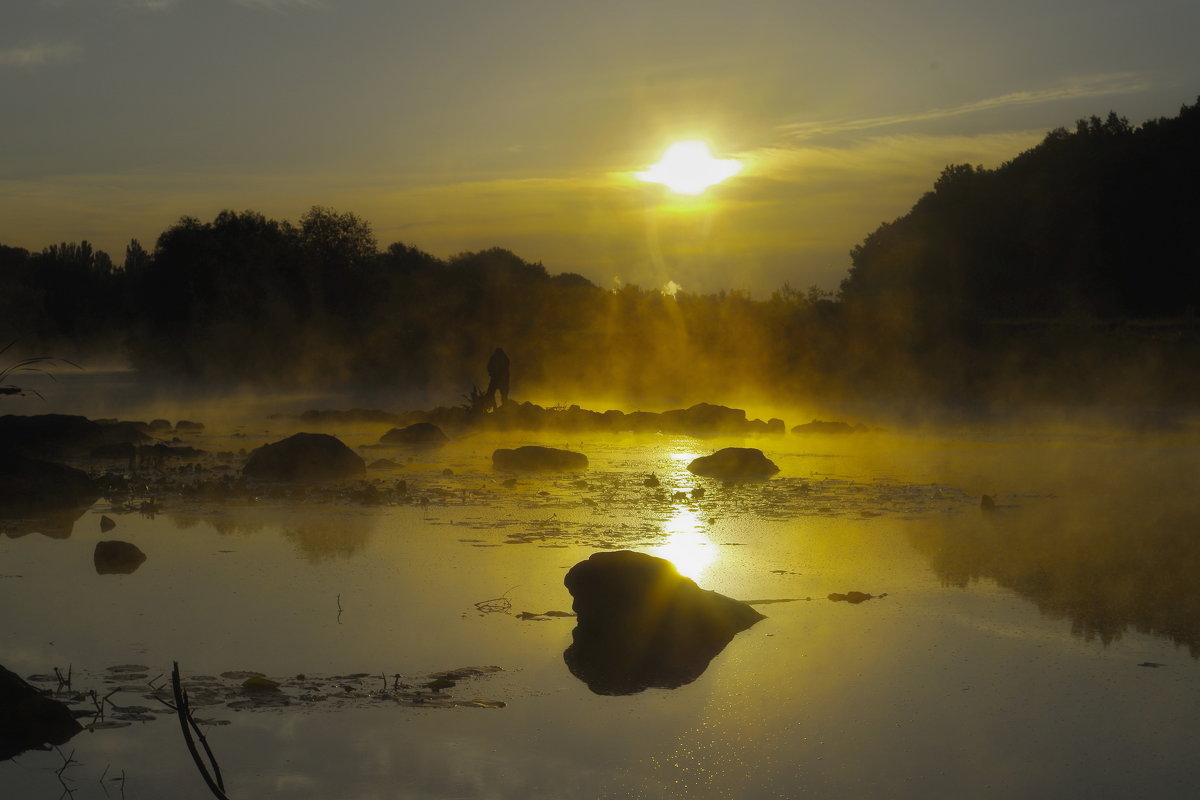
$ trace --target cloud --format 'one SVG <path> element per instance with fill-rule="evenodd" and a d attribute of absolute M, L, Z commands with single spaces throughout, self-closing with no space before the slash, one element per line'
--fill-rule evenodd
<path fill-rule="evenodd" d="M 70 43 L 48 44 L 39 42 L 26 45 L 0 49 L 0 66 L 32 67 L 66 61 L 75 56 L 78 51 L 78 47 Z"/>
<path fill-rule="evenodd" d="M 178 5 L 179 0 L 119 0 L 118 7 L 137 10 L 154 11 L 162 11 L 167 10 Z"/>
<path fill-rule="evenodd" d="M 326 7 L 325 0 L 234 0 L 235 4 L 246 7 L 279 10 L 294 8 L 322 9 Z"/>
<path fill-rule="evenodd" d="M 1041 104 L 1083 98 L 1135 93 L 1150 88 L 1142 76 L 1132 73 L 1093 76 L 1069 80 L 1062 85 L 1045 89 L 1013 92 L 951 107 L 922 110 L 893 115 L 855 119 L 791 123 L 780 127 L 780 132 L 789 138 L 801 139 L 824 135 L 890 127 L 909 123 L 936 120 L 1003 108 Z"/>

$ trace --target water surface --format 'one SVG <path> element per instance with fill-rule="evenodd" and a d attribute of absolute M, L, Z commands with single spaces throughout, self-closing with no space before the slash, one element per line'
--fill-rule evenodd
<path fill-rule="evenodd" d="M 326 688 L 353 674 L 356 693 L 274 707 L 203 706 L 197 714 L 216 723 L 208 732 L 231 797 L 359 798 L 836 797 L 1174 797 L 1200 786 L 1195 710 L 1200 699 L 1200 609 L 1196 439 L 1183 431 L 1157 437 L 1081 431 L 1070 434 L 793 436 L 738 442 L 672 437 L 515 437 L 464 440 L 430 456 L 364 450 L 367 459 L 391 454 L 401 465 L 371 479 L 408 482 L 411 501 L 380 506 L 303 497 L 217 504 L 163 498 L 161 514 L 117 513 L 102 499 L 60 539 L 36 533 L 0 537 L 0 663 L 24 676 L 71 668 L 73 687 L 108 693 L 120 705 L 156 706 L 140 687 L 180 663 L 186 679 L 248 669 L 282 681 L 300 674 Z M 570 617 L 519 618 L 521 612 L 571 611 L 564 572 L 595 551 L 626 547 L 669 558 L 705 588 L 758 604 L 766 619 L 736 636 L 693 684 L 623 696 L 595 696 L 562 663 L 574 623 Z M 79 734 L 57 753 L 30 752 L 0 765 L 4 797 L 57 798 L 67 785 L 77 797 L 209 797 L 169 712 L 157 706 L 152 720 Z M 503 703 L 503 708 L 420 708 L 368 696 L 378 684 L 470 665 L 501 668 L 455 686 L 454 697 Z M 571 446 L 592 459 L 586 474 L 508 478 L 489 469 L 491 448 L 528 443 Z M 766 483 L 730 487 L 686 473 L 686 462 L 727 443 L 761 447 L 782 469 Z M 97 575 L 91 560 L 96 540 L 133 541 L 148 557 L 132 575 Z M 213 450 L 273 439 L 279 423 L 257 420 L 239 429 L 215 427 L 192 443 Z M 367 428 L 339 432 L 352 446 L 374 442 L 380 432 Z M 826 599 L 851 590 L 876 596 L 858 605 Z M 146 679 L 125 680 L 117 665 L 146 666 Z M 996 512 L 980 511 L 983 493 L 996 497 Z M 117 520 L 114 531 L 100 533 L 101 514 Z"/>

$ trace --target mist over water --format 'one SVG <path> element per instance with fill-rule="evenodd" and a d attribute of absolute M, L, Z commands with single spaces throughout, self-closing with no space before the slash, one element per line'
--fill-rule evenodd
<path fill-rule="evenodd" d="M 457 433 L 436 451 L 378 446 L 388 422 L 303 423 L 306 408 L 351 408 L 387 397 L 247 394 L 188 398 L 143 391 L 135 373 L 61 375 L 46 399 L 16 398 L 42 414 L 99 408 L 115 418 L 188 418 L 206 426 L 178 438 L 209 453 L 246 451 L 304 429 L 333 433 L 370 462 L 391 461 L 341 489 L 274 486 L 218 502 L 177 488 L 220 475 L 220 462 L 201 457 L 198 473 L 167 470 L 142 477 L 162 509 L 148 516 L 100 499 L 58 539 L 32 532 L 0 538 L 0 603 L 22 611 L 5 618 L 0 663 L 26 676 L 73 667 L 75 688 L 112 691 L 119 706 L 155 706 L 150 719 L 72 739 L 76 796 L 102 797 L 99 774 L 110 763 L 152 792 L 206 797 L 170 717 L 139 683 L 108 667 L 143 664 L 148 681 L 178 660 L 202 710 L 231 795 L 368 796 L 387 786 L 414 797 L 789 796 L 800 787 L 837 796 L 1089 796 L 1166 795 L 1196 780 L 1194 727 L 1183 714 L 1200 686 L 1200 593 L 1190 580 L 1200 553 L 1195 483 L 1200 441 L 1186 413 L 1040 407 L 977 415 L 951 411 L 939 425 L 923 410 L 861 405 L 840 410 L 749 406 L 750 417 L 780 416 L 789 428 L 817 417 L 865 424 L 858 433 L 734 437 L 523 430 Z M 667 558 L 702 587 L 754 604 L 766 619 L 734 637 L 691 684 L 621 697 L 594 695 L 563 663 L 575 620 L 544 613 L 572 611 L 563 574 L 592 553 L 624 547 Z M 689 473 L 689 461 L 726 445 L 758 447 L 781 468 L 769 481 L 733 485 Z M 470 666 L 500 667 L 448 690 L 453 701 L 504 703 L 504 708 L 426 707 L 379 694 L 377 683 L 419 685 L 435 673 Z M 585 472 L 541 475 L 496 472 L 492 450 L 525 444 L 565 447 L 589 456 Z M 57 754 L 32 752 L 0 765 L 0 783 L 33 798 L 59 791 Z M 91 564 L 94 544 L 110 536 L 135 543 L 147 558 L 131 575 L 99 575 Z M 220 674 L 252 669 L 283 683 L 284 705 L 249 696 Z M 360 406 L 404 412 L 403 398 Z M 124 471 L 124 465 L 84 459 L 80 467 Z M 827 599 L 850 591 L 871 596 L 858 604 Z M 117 521 L 113 532 L 101 533 L 101 515 Z"/>

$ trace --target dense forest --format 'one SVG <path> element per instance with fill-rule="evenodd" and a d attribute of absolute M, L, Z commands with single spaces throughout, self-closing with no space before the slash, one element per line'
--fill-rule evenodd
<path fill-rule="evenodd" d="M 1200 101 L 1174 116 L 1134 126 L 1114 113 L 1050 132 L 1040 144 L 995 169 L 951 164 L 905 216 L 882 225 L 851 251 L 852 267 L 838 293 L 784 287 L 763 300 L 736 291 L 702 295 L 637 288 L 601 289 L 577 274 L 555 274 L 500 247 L 441 259 L 399 242 L 381 249 L 368 224 L 356 215 L 315 206 L 295 224 L 252 212 L 223 211 L 208 223 L 187 216 L 161 234 L 151 251 L 132 240 L 119 260 L 82 242 L 51 245 L 38 253 L 0 245 L 0 334 L 32 349 L 82 361 L 118 353 L 149 377 L 212 386 L 262 385 L 357 389 L 415 387 L 456 398 L 477 382 L 490 350 L 503 345 L 514 361 L 514 395 L 565 398 L 583 395 L 682 402 L 764 395 L 778 400 L 846 398 L 951 402 L 1107 398 L 1130 402 L 1190 402 L 1200 384 L 1200 244 L 1193 227 L 1200 214 L 1200 108 Z"/>

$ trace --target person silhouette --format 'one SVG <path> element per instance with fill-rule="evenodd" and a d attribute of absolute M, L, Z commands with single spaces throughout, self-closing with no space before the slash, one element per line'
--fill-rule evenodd
<path fill-rule="evenodd" d="M 497 347 L 488 360 L 487 367 L 489 378 L 489 383 L 485 393 L 490 409 L 498 408 L 495 397 L 496 392 L 500 392 L 501 404 L 507 404 L 508 400 L 510 377 L 510 361 L 508 356 L 501 348 Z"/>

